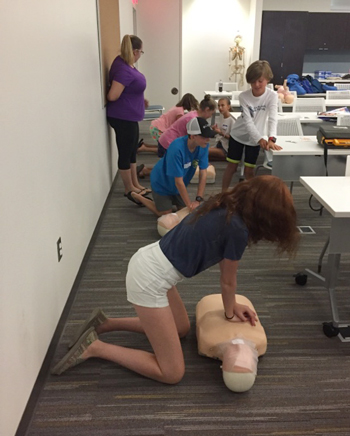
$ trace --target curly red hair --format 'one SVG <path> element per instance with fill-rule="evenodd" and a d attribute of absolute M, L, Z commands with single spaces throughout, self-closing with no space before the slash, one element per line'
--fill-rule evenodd
<path fill-rule="evenodd" d="M 269 175 L 264 175 L 239 183 L 231 190 L 216 195 L 212 197 L 193 213 L 193 221 L 195 221 L 212 210 L 218 208 L 225 208 L 227 211 L 227 221 L 234 214 L 240 215 L 249 230 L 249 244 L 255 244 L 261 240 L 277 243 L 277 250 L 279 253 L 286 252 L 290 255 L 296 254 L 300 234 L 297 229 L 297 218 L 292 196 L 287 187 L 282 180 L 277 177 Z"/>

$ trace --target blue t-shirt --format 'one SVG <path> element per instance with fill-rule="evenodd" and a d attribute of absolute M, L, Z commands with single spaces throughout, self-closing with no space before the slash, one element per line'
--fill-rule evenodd
<path fill-rule="evenodd" d="M 225 208 L 220 208 L 211 211 L 198 219 L 195 223 L 191 223 L 192 214 L 190 214 L 160 240 L 160 248 L 164 254 L 171 263 L 180 273 L 186 277 L 192 277 L 225 259 L 234 260 L 240 260 L 248 243 L 248 230 L 242 219 L 238 215 L 233 215 L 228 223 L 226 216 L 227 213 Z"/>
<path fill-rule="evenodd" d="M 179 194 L 175 184 L 175 177 L 182 177 L 186 187 L 189 184 L 195 173 L 197 166 L 201 169 L 207 169 L 208 165 L 208 152 L 209 144 L 204 148 L 197 146 L 192 154 L 187 145 L 188 135 L 175 139 L 170 145 L 164 157 L 159 160 L 152 170 L 151 175 L 151 182 L 152 190 L 161 195 L 175 195 Z"/>

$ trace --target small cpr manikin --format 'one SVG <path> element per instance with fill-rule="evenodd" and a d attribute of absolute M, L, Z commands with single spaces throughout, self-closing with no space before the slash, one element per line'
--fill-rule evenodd
<path fill-rule="evenodd" d="M 169 231 L 181 222 L 189 213 L 189 209 L 186 207 L 174 213 L 170 213 L 162 216 L 158 218 L 157 223 L 157 229 L 160 236 L 162 237 Z"/>
<path fill-rule="evenodd" d="M 222 362 L 223 380 L 228 389 L 234 392 L 244 392 L 250 389 L 254 384 L 257 373 L 258 356 L 265 354 L 267 346 L 267 339 L 264 329 L 259 320 L 254 327 L 248 322 L 243 322 L 235 318 L 231 321 L 227 320 L 224 315 L 224 311 L 221 294 L 213 294 L 205 297 L 197 303 L 196 312 L 196 325 L 198 348 L 199 354 L 216 359 L 220 359 Z M 245 297 L 241 295 L 236 295 L 237 302 L 248 306 L 255 311 L 251 302 Z"/>
<path fill-rule="evenodd" d="M 287 80 L 284 80 L 284 81 L 283 85 L 275 85 L 275 88 L 277 88 L 278 97 L 281 101 L 283 103 L 292 104 L 294 100 L 294 95 L 289 91 L 289 87 L 287 85 Z"/>

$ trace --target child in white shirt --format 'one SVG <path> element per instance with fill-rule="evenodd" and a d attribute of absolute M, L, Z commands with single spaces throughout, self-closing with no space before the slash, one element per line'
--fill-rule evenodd
<path fill-rule="evenodd" d="M 217 161 L 225 161 L 227 156 L 230 134 L 230 132 L 235 122 L 235 118 L 231 115 L 230 111 L 231 107 L 230 99 L 228 97 L 224 97 L 219 99 L 218 103 L 218 107 L 220 114 L 218 122 L 212 128 L 217 134 L 216 138 L 216 142 L 214 147 L 209 148 L 209 159 Z"/>
<path fill-rule="evenodd" d="M 244 174 L 246 179 L 254 178 L 254 170 L 261 146 L 264 150 L 279 150 L 282 148 L 276 144 L 276 134 L 277 122 L 278 100 L 277 93 L 267 87 L 268 82 L 273 78 L 273 73 L 268 62 L 264 60 L 254 61 L 248 68 L 246 75 L 247 82 L 251 85 L 251 89 L 243 92 L 239 95 L 239 99 L 242 113 L 233 126 L 230 133 L 229 146 L 227 158 L 228 164 L 224 173 L 222 186 L 223 192 L 229 188 L 233 175 L 237 170 L 238 165 L 244 152 L 244 163 L 245 167 Z M 264 139 L 267 121 L 268 140 Z"/>

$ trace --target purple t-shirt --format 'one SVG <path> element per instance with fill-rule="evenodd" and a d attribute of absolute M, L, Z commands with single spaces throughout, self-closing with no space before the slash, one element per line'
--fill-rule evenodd
<path fill-rule="evenodd" d="M 109 74 L 109 81 L 111 84 L 113 80 L 120 83 L 125 86 L 125 87 L 117 101 L 108 101 L 107 106 L 107 115 L 108 117 L 131 121 L 139 121 L 143 120 L 145 111 L 144 100 L 144 91 L 146 87 L 146 81 L 145 76 L 136 69 L 127 64 L 119 55 L 113 62 Z"/>

